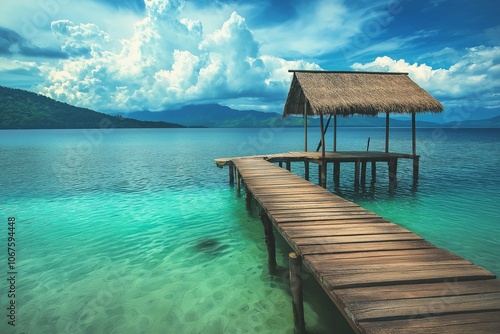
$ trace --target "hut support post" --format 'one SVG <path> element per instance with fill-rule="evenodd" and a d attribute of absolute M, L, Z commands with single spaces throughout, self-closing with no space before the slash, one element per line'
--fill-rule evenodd
<path fill-rule="evenodd" d="M 307 100 L 305 97 L 304 108 L 304 151 L 307 152 L 308 150 L 308 130 L 307 128 L 308 126 L 307 121 L 308 123 L 307 116 Z"/>
<path fill-rule="evenodd" d="M 292 298 L 293 316 L 294 314 L 295 333 L 305 333 L 305 325 L 303 305 L 302 284 L 301 269 L 302 271 L 302 261 L 301 257 L 294 252 L 289 254 L 289 259 L 290 283 Z"/>
<path fill-rule="evenodd" d="M 271 274 L 275 274 L 277 265 L 276 262 L 275 238 L 273 231 L 272 223 L 264 209 L 261 209 L 259 215 L 264 227 L 265 239 L 266 244 L 268 252 L 268 269 Z"/>
<path fill-rule="evenodd" d="M 417 181 L 419 177 L 419 158 L 416 154 L 416 115 L 414 111 L 412 114 L 412 145 L 413 165 L 413 181 Z"/>
<path fill-rule="evenodd" d="M 333 148 L 333 152 L 336 152 L 337 150 L 337 116 L 338 115 L 334 114 L 334 127 Z"/>
<path fill-rule="evenodd" d="M 230 185 L 234 185 L 234 172 L 235 168 L 232 164 L 228 166 L 229 172 L 229 181 Z"/>
<path fill-rule="evenodd" d="M 387 112 L 386 115 L 386 130 L 385 147 L 385 152 L 388 153 L 389 151 L 389 112 Z"/>
<path fill-rule="evenodd" d="M 355 187 L 359 187 L 360 171 L 360 160 L 356 160 L 355 163 L 355 165 L 354 184 Z"/>
<path fill-rule="evenodd" d="M 416 153 L 416 125 L 415 112 L 412 112 L 412 153 L 415 157 Z"/>
<path fill-rule="evenodd" d="M 323 159 L 325 156 L 325 143 L 324 136 L 325 138 L 324 127 L 324 123 L 323 114 L 320 115 L 320 119 L 321 137 L 322 155 Z"/>
<path fill-rule="evenodd" d="M 304 172 L 305 176 L 304 176 L 307 181 L 309 181 L 309 161 L 306 159 L 304 162 Z"/>

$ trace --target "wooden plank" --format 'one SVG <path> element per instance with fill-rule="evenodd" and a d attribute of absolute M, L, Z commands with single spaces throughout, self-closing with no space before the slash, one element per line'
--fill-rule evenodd
<path fill-rule="evenodd" d="M 316 215 L 311 217 L 305 216 L 301 216 L 293 217 L 295 216 L 274 217 L 273 215 L 274 220 L 279 224 L 289 222 L 303 222 L 321 220 L 338 220 L 361 219 L 379 219 L 380 217 L 376 215 L 367 213 L 343 212 L 344 213 L 332 214 Z"/>
<path fill-rule="evenodd" d="M 411 233 L 410 231 L 388 222 L 384 223 L 359 223 L 347 224 L 344 222 L 341 224 L 285 224 L 278 226 L 284 231 L 291 236 L 305 237 L 309 234 L 313 234 L 317 231 L 322 234 L 326 229 L 330 236 L 344 236 L 363 235 L 384 234 L 388 234 L 392 233 L 396 234 L 407 233 Z"/>
<path fill-rule="evenodd" d="M 446 333 L 461 334 L 489 334 L 498 333 L 500 326 L 500 312 L 484 312 L 482 313 L 456 314 L 449 315 L 431 316 L 420 318 L 416 318 L 390 321 L 368 322 L 360 322 L 359 326 L 363 328 L 365 333 L 370 334 L 397 334 L 401 333 L 410 334 L 442 334 Z"/>
<path fill-rule="evenodd" d="M 423 298 L 402 299 L 351 303 L 347 305 L 358 321 L 376 321 L 398 319 L 412 319 L 435 315 L 443 315 L 485 312 L 500 311 L 500 292 L 488 293 L 453 296 L 443 296 Z"/>
<path fill-rule="evenodd" d="M 313 225 L 345 225 L 346 223 L 353 224 L 368 224 L 366 225 L 375 224 L 384 224 L 390 222 L 382 218 L 372 218 L 367 216 L 360 218 L 354 217 L 346 218 L 342 219 L 342 218 L 331 219 L 325 220 L 326 219 L 321 220 L 299 221 L 288 221 L 278 222 L 277 223 L 273 216 L 273 220 L 277 225 L 282 226 L 286 225 L 289 226 L 305 226 L 310 224 Z"/>
<path fill-rule="evenodd" d="M 378 254 L 373 254 L 374 252 L 361 252 L 352 253 L 352 256 L 342 256 L 345 254 L 324 254 L 307 256 L 305 260 L 312 266 L 320 268 L 331 266 L 333 263 L 335 269 L 342 267 L 352 267 L 387 264 L 406 264 L 410 263 L 415 265 L 425 263 L 436 263 L 434 262 L 447 263 L 470 264 L 470 262 L 458 256 L 438 248 L 430 248 L 426 249 L 388 251 L 375 252 Z"/>
<path fill-rule="evenodd" d="M 380 265 L 368 266 L 361 268 L 345 268 L 335 271 L 333 267 L 327 268 L 319 268 L 318 271 L 321 275 L 325 284 L 332 289 L 347 288 L 367 286 L 384 285 L 411 284 L 442 282 L 456 279 L 459 280 L 479 280 L 495 278 L 495 275 L 479 267 L 472 265 L 460 265 L 434 264 L 430 264 L 414 266 L 411 264 L 401 264 L 392 266 L 388 265 Z"/>
<path fill-rule="evenodd" d="M 338 236 L 333 236 L 325 230 L 315 230 L 308 233 L 304 233 L 299 237 L 292 234 L 288 233 L 295 241 L 298 246 L 322 244 L 322 245 L 337 244 L 363 243 L 372 242 L 400 241 L 423 240 L 421 237 L 412 233 L 392 234 L 378 234 L 360 235 Z"/>
<path fill-rule="evenodd" d="M 425 298 L 430 297 L 455 296 L 462 295 L 486 293 L 500 293 L 500 280 L 493 279 L 491 280 L 469 281 L 458 281 L 452 280 L 440 283 L 418 284 L 409 284 L 385 286 L 361 287 L 346 289 L 338 289 L 332 292 L 340 298 L 346 303 L 354 303 L 364 301 L 374 301 L 400 299 Z"/>
<path fill-rule="evenodd" d="M 394 250 L 409 250 L 414 249 L 435 248 L 435 246 L 424 240 L 417 240 L 415 241 L 404 241 L 400 242 L 396 241 L 392 242 L 382 242 L 362 243 L 340 244 L 316 245 L 307 245 L 299 247 L 302 254 L 306 255 L 315 254 L 324 254 L 345 253 L 360 252 Z"/>

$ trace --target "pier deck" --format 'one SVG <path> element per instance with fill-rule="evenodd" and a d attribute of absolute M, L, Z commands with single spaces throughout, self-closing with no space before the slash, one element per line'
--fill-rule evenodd
<path fill-rule="evenodd" d="M 354 179 L 355 187 L 366 182 L 366 176 L 367 164 L 371 163 L 371 174 L 373 182 L 376 177 L 376 163 L 384 162 L 388 164 L 389 186 L 393 190 L 397 180 L 397 168 L 399 159 L 409 159 L 413 160 L 413 179 L 418 181 L 419 165 L 419 156 L 410 154 L 388 152 L 370 151 L 337 151 L 335 152 L 325 152 L 324 157 L 321 152 L 289 152 L 283 153 L 242 157 L 224 158 L 215 159 L 216 165 L 221 168 L 227 165 L 232 166 L 234 162 L 240 159 L 247 159 L 260 158 L 272 162 L 277 162 L 281 165 L 285 162 L 287 170 L 290 170 L 292 162 L 303 162 L 305 169 L 305 179 L 309 181 L 309 163 L 313 163 L 319 165 L 319 184 L 326 188 L 327 167 L 328 163 L 333 163 L 334 167 L 334 183 L 337 187 L 340 182 L 340 171 L 341 163 L 354 163 Z"/>
<path fill-rule="evenodd" d="M 419 236 L 286 170 L 260 158 L 216 159 L 218 166 L 229 164 L 236 169 L 238 188 L 241 180 L 245 185 L 247 195 L 256 200 L 264 213 L 301 259 L 304 266 L 309 270 L 357 333 L 497 333 L 500 329 L 500 282 L 494 274 L 426 241 Z"/>

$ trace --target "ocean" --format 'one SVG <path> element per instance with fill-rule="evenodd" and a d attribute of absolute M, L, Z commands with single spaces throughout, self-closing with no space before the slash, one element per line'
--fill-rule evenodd
<path fill-rule="evenodd" d="M 293 321 L 287 273 L 287 256 L 291 249 L 277 233 L 278 274 L 270 275 L 267 269 L 267 253 L 259 215 L 246 212 L 245 201 L 228 183 L 228 170 L 215 167 L 214 158 L 303 150 L 303 129 L 270 127 L 261 129 L 105 129 L 83 130 L 20 130 L 0 131 L 0 242 L 2 250 L 0 258 L 1 333 L 293 333 Z M 398 167 L 398 183 L 395 192 L 388 192 L 387 166 L 379 165 L 376 183 L 371 184 L 369 173 L 366 186 L 354 190 L 352 167 L 343 165 L 340 189 L 333 189 L 332 172 L 328 176 L 327 188 L 500 276 L 500 216 L 497 211 L 500 200 L 500 129 L 418 129 L 417 151 L 421 156 L 419 182 L 413 184 L 411 161 L 401 160 Z M 305 322 L 310 333 L 351 333 L 350 328 L 313 278 L 304 272 Z M 370 137 L 370 150 L 384 150 L 385 129 L 375 128 L 339 128 L 337 150 L 365 150 Z M 411 153 L 411 129 L 391 129 L 390 151 Z M 309 135 L 310 150 L 314 150 L 319 139 L 319 129 L 310 128 Z M 303 166 L 292 163 L 292 171 L 302 176 Z M 312 168 L 311 181 L 317 181 L 317 172 Z M 8 242 L 16 242 L 6 253 Z M 331 150 L 330 133 L 326 148 Z M 15 327 L 10 324 L 14 313 Z"/>

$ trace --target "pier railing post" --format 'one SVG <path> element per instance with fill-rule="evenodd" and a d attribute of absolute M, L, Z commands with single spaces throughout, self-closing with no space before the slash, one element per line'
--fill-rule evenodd
<path fill-rule="evenodd" d="M 272 223 L 264 209 L 261 209 L 259 215 L 264 227 L 265 239 L 266 244 L 268 252 L 268 269 L 271 274 L 275 274 L 277 265 L 276 260 L 275 239 L 273 231 Z"/>
<path fill-rule="evenodd" d="M 302 269 L 302 258 L 292 251 L 289 255 L 290 284 L 292 297 L 293 314 L 294 318 L 295 332 L 300 334 L 305 333 L 305 325 L 303 304 L 302 283 L 301 271 Z"/>

